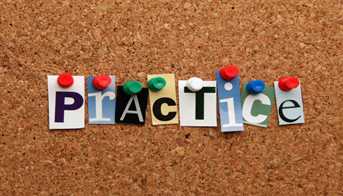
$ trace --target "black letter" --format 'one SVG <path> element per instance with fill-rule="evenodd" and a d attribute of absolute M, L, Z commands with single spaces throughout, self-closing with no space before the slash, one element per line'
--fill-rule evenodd
<path fill-rule="evenodd" d="M 56 92 L 55 114 L 55 122 L 64 122 L 64 111 L 67 110 L 76 110 L 80 108 L 83 104 L 83 99 L 81 95 L 75 92 Z M 73 98 L 74 102 L 73 104 L 66 105 L 65 102 L 65 98 L 68 97 Z"/>
<path fill-rule="evenodd" d="M 204 87 L 200 90 L 196 92 L 194 92 L 190 90 L 186 87 L 184 89 L 185 94 L 186 93 L 196 93 L 196 115 L 195 119 L 199 120 L 203 120 L 204 118 L 204 94 L 207 93 L 215 93 L 215 87 Z"/>
<path fill-rule="evenodd" d="M 164 103 L 168 105 L 169 106 L 175 106 L 176 104 L 174 100 L 170 98 L 164 97 L 155 101 L 153 105 L 153 113 L 156 118 L 161 121 L 167 121 L 171 120 L 176 116 L 176 112 L 170 112 L 166 115 L 163 115 L 161 111 L 161 107 Z"/>
<path fill-rule="evenodd" d="M 291 119 L 287 118 L 283 112 L 283 108 L 284 109 L 299 108 L 300 107 L 299 103 L 298 103 L 294 100 L 285 100 L 284 102 L 280 104 L 279 110 L 279 114 L 282 119 L 283 120 L 290 123 L 290 122 L 294 122 L 298 120 L 301 116 L 298 117 L 294 119 Z M 287 102 L 290 102 L 294 105 L 292 106 L 288 106 L 284 107 L 283 105 Z"/>

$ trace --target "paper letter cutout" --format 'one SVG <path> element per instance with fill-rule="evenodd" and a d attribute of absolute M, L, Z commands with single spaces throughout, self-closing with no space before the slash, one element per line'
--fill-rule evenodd
<path fill-rule="evenodd" d="M 93 81 L 94 77 L 90 75 L 87 79 L 88 97 L 88 106 L 89 120 L 89 124 L 115 124 L 115 101 L 116 103 L 115 96 L 115 76 L 110 76 L 111 78 L 111 84 L 104 90 L 97 90 L 93 85 Z"/>
<path fill-rule="evenodd" d="M 193 92 L 189 90 L 186 86 L 187 81 L 183 80 L 179 80 L 179 85 L 180 121 L 180 125 L 182 126 L 217 127 L 217 120 L 216 118 L 217 114 L 216 107 L 217 109 L 216 102 L 217 104 L 216 97 L 216 81 L 204 81 L 204 86 L 201 90 L 197 92 Z"/>
<path fill-rule="evenodd" d="M 278 85 L 278 81 L 274 81 L 274 85 L 276 100 L 277 110 L 279 122 L 279 125 L 301 124 L 303 124 L 305 120 L 304 119 L 303 103 L 301 90 L 301 86 L 300 83 L 298 87 L 287 92 L 281 90 Z"/>
<path fill-rule="evenodd" d="M 220 118 L 221 128 L 221 132 L 229 132 L 242 131 L 244 130 L 243 123 L 241 104 L 240 89 L 240 76 L 230 81 L 223 80 L 218 71 L 216 73 L 217 88 L 219 107 Z"/>
<path fill-rule="evenodd" d="M 49 129 L 77 129 L 84 128 L 84 82 L 84 76 L 73 76 L 74 83 L 71 87 L 67 88 L 61 88 L 58 84 L 57 80 L 58 76 L 54 75 L 52 76 L 48 76 L 48 87 L 49 109 Z"/>
<path fill-rule="evenodd" d="M 268 127 L 269 117 L 272 110 L 272 105 L 274 98 L 274 91 L 272 87 L 270 87 L 266 86 L 264 92 L 254 95 L 249 94 L 246 89 L 246 84 L 244 84 L 242 96 L 242 107 L 244 123 L 257 126 L 264 127 Z"/>
<path fill-rule="evenodd" d="M 148 80 L 155 77 L 163 77 L 166 81 L 166 86 L 161 90 L 157 92 L 154 92 L 150 90 L 149 91 L 150 106 L 152 118 L 152 124 L 154 125 L 171 124 L 177 124 L 178 122 L 177 104 L 176 93 L 175 77 L 174 74 L 157 74 L 155 75 L 148 75 Z"/>
<path fill-rule="evenodd" d="M 148 94 L 148 90 L 147 88 L 143 88 L 141 92 L 135 95 L 130 96 L 125 93 L 122 86 L 118 86 L 117 89 L 116 110 L 115 118 L 117 123 L 138 124 L 144 124 L 145 122 L 147 104 Z"/>

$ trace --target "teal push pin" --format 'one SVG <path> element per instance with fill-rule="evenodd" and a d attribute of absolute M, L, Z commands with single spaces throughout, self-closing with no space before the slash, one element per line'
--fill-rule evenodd
<path fill-rule="evenodd" d="M 249 82 L 248 83 L 246 87 L 246 90 L 251 94 L 256 94 L 261 93 L 263 92 L 265 88 L 265 84 L 263 80 L 252 80 Z"/>
<path fill-rule="evenodd" d="M 162 77 L 155 77 L 151 78 L 148 82 L 148 86 L 151 91 L 156 92 L 157 92 L 163 89 L 166 85 L 166 80 Z"/>
<path fill-rule="evenodd" d="M 125 83 L 123 86 L 123 91 L 128 95 L 133 95 L 138 93 L 141 92 L 143 86 L 142 83 L 141 83 L 137 81 L 130 80 L 126 82 Z"/>

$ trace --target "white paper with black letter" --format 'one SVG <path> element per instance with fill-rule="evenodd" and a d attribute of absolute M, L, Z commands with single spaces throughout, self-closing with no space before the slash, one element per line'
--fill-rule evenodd
<path fill-rule="evenodd" d="M 85 84 L 83 76 L 73 76 L 74 82 L 72 86 L 67 88 L 61 88 L 57 81 L 58 76 L 54 75 L 55 76 L 48 76 L 48 87 L 49 109 L 49 129 L 75 129 L 84 128 L 85 121 L 84 106 L 84 94 Z"/>
<path fill-rule="evenodd" d="M 298 87 L 287 92 L 280 89 L 278 85 L 278 81 L 275 81 L 274 84 L 276 100 L 278 117 L 279 121 L 279 125 L 301 124 L 305 123 L 304 122 L 303 100 L 302 99 L 301 87 L 300 83 Z"/>
<path fill-rule="evenodd" d="M 217 110 L 216 85 L 216 81 L 204 81 L 204 86 L 200 91 L 194 92 L 190 91 L 186 86 L 187 81 L 183 80 L 179 80 L 179 89 L 180 125 L 183 126 L 196 126 L 213 127 L 217 127 Z"/>

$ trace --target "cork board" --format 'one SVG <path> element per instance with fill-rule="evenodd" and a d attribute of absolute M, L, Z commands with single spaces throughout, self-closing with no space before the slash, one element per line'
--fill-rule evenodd
<path fill-rule="evenodd" d="M 343 161 L 342 90 L 342 10 L 342 0 L 306 1 L 279 1 L 275 0 L 247 1 L 168 1 L 164 0 L 128 1 L 89 1 L 85 0 L 21 1 L 2 0 L 0 4 L 0 77 L 1 94 L 0 127 L 0 195 L 315 195 L 343 195 Z M 146 74 L 175 73 L 178 80 L 196 76 L 208 80 L 215 79 L 214 71 L 225 63 L 234 63 L 240 66 L 242 83 L 252 79 L 264 79 L 269 85 L 281 75 L 292 74 L 301 78 L 304 100 L 306 124 L 279 128 L 274 106 L 269 129 L 246 126 L 246 132 L 239 134 L 221 134 L 218 128 L 181 128 L 177 125 L 151 126 L 150 112 L 147 116 L 148 123 L 139 129 L 135 126 L 119 125 L 112 126 L 88 125 L 82 131 L 48 131 L 47 74 L 57 74 L 63 71 L 70 71 L 79 75 L 110 73 L 116 76 L 118 85 L 129 79 L 146 80 Z"/>

